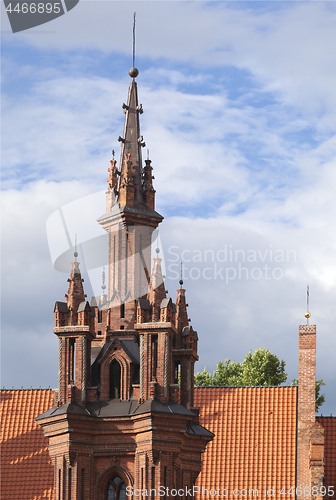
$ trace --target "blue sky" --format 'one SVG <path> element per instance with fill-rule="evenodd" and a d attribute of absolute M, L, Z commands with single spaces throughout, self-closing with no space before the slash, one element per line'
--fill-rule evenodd
<path fill-rule="evenodd" d="M 54 212 L 87 196 L 68 223 L 75 228 L 77 216 L 83 226 L 78 232 L 96 234 L 95 221 L 104 209 L 104 193 L 111 149 L 120 152 L 117 136 L 122 135 L 124 116 L 120 105 L 127 99 L 131 61 L 133 11 L 137 11 L 137 55 L 139 99 L 144 109 L 140 125 L 153 163 L 158 210 L 165 218 L 160 231 L 167 276 L 166 286 L 174 299 L 177 286 L 170 247 L 177 253 L 212 250 L 215 255 L 226 248 L 244 252 L 293 251 L 297 258 L 275 264 L 270 256 L 251 264 L 239 278 L 239 261 L 210 263 L 184 262 L 190 316 L 200 338 L 198 370 L 214 369 L 217 362 L 228 357 L 240 361 L 249 350 L 264 346 L 285 360 L 290 382 L 297 375 L 298 325 L 304 322 L 306 285 L 310 283 L 312 321 L 318 325 L 317 375 L 327 381 L 324 413 L 336 413 L 334 358 L 336 343 L 333 323 L 336 277 L 335 261 L 336 113 L 336 2 L 124 2 L 83 0 L 70 12 L 43 26 L 12 35 L 5 14 L 2 18 L 2 107 L 3 270 L 2 386 L 57 386 L 57 348 L 53 333 L 53 304 L 65 294 L 67 274 L 55 271 L 50 254 L 45 222 Z M 85 275 L 86 293 L 95 290 L 101 269 Z M 262 270 L 267 263 L 271 277 L 252 278 L 253 267 Z"/>

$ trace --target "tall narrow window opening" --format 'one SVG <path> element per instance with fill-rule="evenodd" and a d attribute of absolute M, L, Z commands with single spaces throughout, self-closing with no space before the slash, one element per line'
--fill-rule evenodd
<path fill-rule="evenodd" d="M 84 483 L 85 469 L 81 469 L 81 500 L 84 500 Z"/>
<path fill-rule="evenodd" d="M 113 288 L 111 292 L 112 294 L 115 290 L 115 271 L 116 253 L 116 238 L 114 234 L 113 239 Z M 109 284 L 110 286 L 110 283 Z"/>
<path fill-rule="evenodd" d="M 61 500 L 61 495 L 62 481 L 61 474 L 62 472 L 60 468 L 58 471 L 58 500 Z"/>
<path fill-rule="evenodd" d="M 152 380 L 156 379 L 157 373 L 158 352 L 158 335 L 152 335 L 151 340 L 151 378 Z"/>
<path fill-rule="evenodd" d="M 166 500 L 167 496 L 166 494 L 167 488 L 167 468 L 165 465 L 164 470 L 164 482 L 165 492 L 164 497 Z"/>
<path fill-rule="evenodd" d="M 62 487 L 63 485 L 63 492 L 62 499 L 65 500 L 66 498 L 66 462 L 64 457 L 63 459 L 63 471 L 62 475 L 63 481 Z"/>
<path fill-rule="evenodd" d="M 120 318 L 125 318 L 125 305 L 126 304 L 122 303 L 120 305 Z"/>
<path fill-rule="evenodd" d="M 143 296 L 142 295 L 141 284 L 142 271 L 143 273 L 142 266 L 142 236 L 140 233 L 139 244 L 139 297 Z"/>
<path fill-rule="evenodd" d="M 174 384 L 179 384 L 180 386 L 180 362 L 178 361 L 175 362 L 174 375 Z"/>
<path fill-rule="evenodd" d="M 118 361 L 114 360 L 113 360 L 110 366 L 110 399 L 119 399 L 120 397 L 120 391 L 121 371 L 121 367 Z"/>
<path fill-rule="evenodd" d="M 151 499 L 154 500 L 155 500 L 155 467 L 151 467 Z"/>
<path fill-rule="evenodd" d="M 128 250 L 129 238 L 127 233 L 126 232 L 125 250 L 125 296 L 126 296 L 128 288 L 128 279 L 127 281 L 128 275 Z"/>
<path fill-rule="evenodd" d="M 69 339 L 69 383 L 74 385 L 75 381 L 75 365 L 74 360 L 75 362 L 75 340 L 76 339 L 73 338 Z"/>
<path fill-rule="evenodd" d="M 72 488 L 71 489 L 72 483 L 71 485 L 72 481 L 72 471 L 71 466 L 68 471 L 68 500 L 71 500 L 71 490 Z"/>
<path fill-rule="evenodd" d="M 102 310 L 100 309 L 98 309 L 98 323 L 102 323 Z"/>

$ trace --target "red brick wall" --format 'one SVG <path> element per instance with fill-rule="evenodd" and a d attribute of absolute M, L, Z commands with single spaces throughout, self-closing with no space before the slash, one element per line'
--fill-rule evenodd
<path fill-rule="evenodd" d="M 301 498 L 312 498 L 312 486 L 318 487 L 322 486 L 323 474 L 323 431 L 320 425 L 315 422 L 315 401 L 316 379 L 316 325 L 301 325 L 299 328 L 299 375 L 298 398 L 298 426 L 297 449 L 297 486 L 302 492 Z M 322 497 L 319 494 L 317 498 Z"/>
<path fill-rule="evenodd" d="M 298 399 L 298 444 L 297 485 L 303 489 L 310 487 L 310 469 L 309 465 L 310 443 L 311 426 L 315 421 L 315 390 L 316 368 L 316 325 L 301 325 L 299 328 L 299 376 Z"/>

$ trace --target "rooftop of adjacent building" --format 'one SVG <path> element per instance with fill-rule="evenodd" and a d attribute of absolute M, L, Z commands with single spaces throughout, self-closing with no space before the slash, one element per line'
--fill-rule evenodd
<path fill-rule="evenodd" d="M 195 405 L 200 407 L 200 423 L 215 434 L 213 441 L 209 444 L 203 457 L 203 466 L 197 484 L 206 488 L 225 488 L 229 490 L 246 488 L 261 489 L 275 487 L 276 494 L 273 498 L 279 500 L 284 497 L 279 493 L 281 488 L 295 486 L 297 411 L 297 387 L 203 387 L 195 388 Z M 1 443 L 2 493 L 4 498 L 10 498 L 10 492 L 16 491 L 17 498 L 53 499 L 53 470 L 48 453 L 48 441 L 34 419 L 54 405 L 54 392 L 49 389 L 1 390 Z M 336 417 L 317 417 L 317 421 L 323 426 L 325 439 L 325 477 L 328 484 L 336 484 Z"/>

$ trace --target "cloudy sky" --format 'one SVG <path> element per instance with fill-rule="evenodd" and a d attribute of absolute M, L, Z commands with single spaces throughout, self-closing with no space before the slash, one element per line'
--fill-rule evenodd
<path fill-rule="evenodd" d="M 285 360 L 289 384 L 298 374 L 298 326 L 305 323 L 307 283 L 310 287 L 311 324 L 317 324 L 317 377 L 326 380 L 326 401 L 321 410 L 323 414 L 336 413 L 335 321 L 336 275 L 335 255 L 336 247 L 336 2 L 305 2 L 265 1 L 261 2 L 81 1 L 72 11 L 47 24 L 13 35 L 2 4 L 2 253 L 3 265 L 2 288 L 2 387 L 57 387 L 57 340 L 52 331 L 54 301 L 62 300 L 67 289 L 68 270 L 54 264 L 65 249 L 67 241 L 58 224 L 62 213 L 71 238 L 77 233 L 80 242 L 101 235 L 94 221 L 105 212 L 104 192 L 112 147 L 120 154 L 117 137 L 122 134 L 124 117 L 121 106 L 126 100 L 130 78 L 133 11 L 137 12 L 137 55 L 139 99 L 144 109 L 140 125 L 154 168 L 157 209 L 165 218 L 160 230 L 167 288 L 174 299 L 178 285 L 179 262 L 183 262 L 190 318 L 200 337 L 198 371 L 214 369 L 218 361 L 228 358 L 241 362 L 247 352 L 263 346 Z M 100 269 L 84 272 L 86 294 L 94 294 Z"/>

